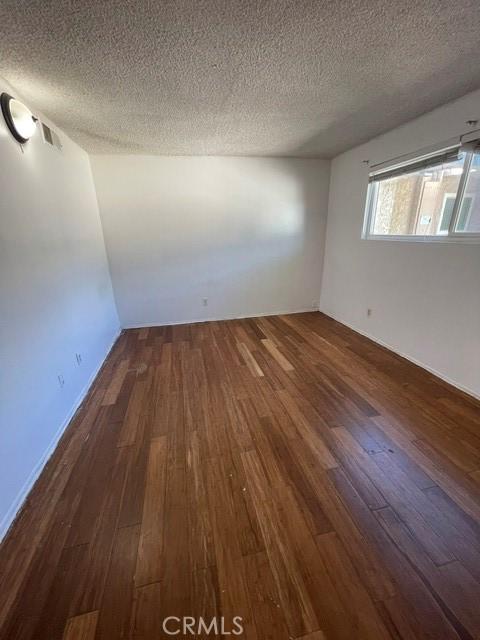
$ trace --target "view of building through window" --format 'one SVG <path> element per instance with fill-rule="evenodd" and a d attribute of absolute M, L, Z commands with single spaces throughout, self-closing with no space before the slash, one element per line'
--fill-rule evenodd
<path fill-rule="evenodd" d="M 409 172 L 407 167 L 402 174 L 373 180 L 369 188 L 374 190 L 371 196 L 370 235 L 421 236 L 447 235 L 456 201 L 464 166 L 470 166 L 458 217 L 455 232 L 480 233 L 480 154 L 475 153 L 470 164 L 468 155 L 462 152 L 458 157 L 430 166 L 425 166 Z"/>
<path fill-rule="evenodd" d="M 465 216 L 462 209 L 458 222 L 456 231 L 460 232 L 475 233 L 480 233 L 480 153 L 474 153 L 465 188 L 464 202 L 470 202 L 469 208 L 465 212 Z"/>

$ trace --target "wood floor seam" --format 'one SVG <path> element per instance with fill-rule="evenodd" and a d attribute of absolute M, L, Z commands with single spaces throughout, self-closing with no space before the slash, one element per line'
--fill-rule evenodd
<path fill-rule="evenodd" d="M 0 549 L 0 640 L 159 640 L 165 636 L 164 620 L 222 620 L 231 626 L 236 616 L 242 619 L 242 638 L 249 640 L 472 640 L 480 637 L 480 403 L 418 367 L 317 311 L 297 314 L 126 330 L 122 332 Z"/>

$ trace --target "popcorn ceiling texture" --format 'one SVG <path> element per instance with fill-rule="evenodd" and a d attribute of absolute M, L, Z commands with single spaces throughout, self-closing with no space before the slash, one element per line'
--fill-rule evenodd
<path fill-rule="evenodd" d="M 0 72 L 34 108 L 38 108 L 90 153 L 139 153 L 186 155 L 240 155 L 329 157 L 480 86 L 478 51 L 480 27 L 480 1 L 398 0 L 262 0 L 2 0 L 0 6 Z"/>

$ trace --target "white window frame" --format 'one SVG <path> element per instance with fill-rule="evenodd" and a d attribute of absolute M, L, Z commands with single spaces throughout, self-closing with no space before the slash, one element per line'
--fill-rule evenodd
<path fill-rule="evenodd" d="M 369 180 L 362 233 L 362 239 L 369 240 L 382 240 L 406 242 L 423 242 L 440 243 L 451 242 L 480 243 L 480 233 L 456 230 L 466 185 L 474 153 L 472 150 L 465 150 L 465 158 L 448 231 L 437 235 L 410 235 L 376 234 L 372 232 L 378 195 L 378 182 Z M 398 168 L 406 168 L 423 160 L 434 159 L 445 153 L 456 149 L 460 150 L 461 146 L 458 142 L 454 145 L 450 145 L 437 148 L 433 152 L 412 154 L 404 162 L 388 163 L 376 165 L 377 169 L 369 174 L 369 178 L 376 175 Z M 473 197 L 469 215 L 469 217 L 473 208 Z"/>
<path fill-rule="evenodd" d="M 437 230 L 437 235 L 441 235 L 445 236 L 448 235 L 448 230 L 444 231 L 441 230 L 441 227 L 445 210 L 447 199 L 456 199 L 456 194 L 449 192 L 444 193 L 442 206 L 438 223 Z M 470 204 L 468 212 L 465 223 L 467 227 L 469 224 L 475 198 L 475 194 L 471 193 L 464 193 L 462 199 L 462 206 L 465 198 L 469 198 Z M 470 232 L 461 231 L 457 233 L 465 234 Z M 461 208 L 459 214 L 459 216 L 461 212 Z M 453 210 L 452 212 L 452 218 L 453 216 Z"/>

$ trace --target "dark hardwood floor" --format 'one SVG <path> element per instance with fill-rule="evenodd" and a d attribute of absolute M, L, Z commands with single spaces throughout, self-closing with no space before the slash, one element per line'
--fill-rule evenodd
<path fill-rule="evenodd" d="M 126 331 L 120 337 L 85 402 L 73 420 L 0 550 L 0 637 L 10 640 L 149 639 L 196 636 L 165 635 L 161 623 L 169 616 L 224 620 L 225 631 L 232 630 L 235 615 L 242 618 L 243 638 L 282 640 L 480 639 L 480 404 L 419 368 L 321 314 L 313 313 Z M 179 624 L 170 619 L 171 631 Z"/>

